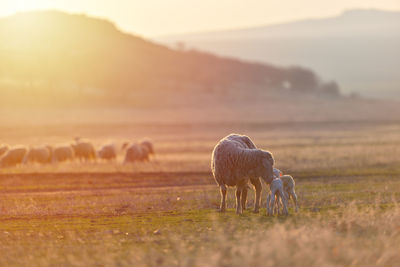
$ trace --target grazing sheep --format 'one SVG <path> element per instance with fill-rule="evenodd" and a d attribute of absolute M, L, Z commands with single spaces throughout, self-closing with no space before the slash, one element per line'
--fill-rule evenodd
<path fill-rule="evenodd" d="M 267 198 L 267 211 L 268 215 L 273 215 L 274 205 L 275 207 L 276 205 L 278 214 L 280 213 L 279 208 L 279 199 L 281 199 L 283 204 L 283 211 L 285 215 L 288 215 L 287 204 L 287 200 L 284 193 L 282 180 L 279 178 L 274 178 L 270 185 L 270 189 L 271 191 Z"/>
<path fill-rule="evenodd" d="M 0 166 L 3 167 L 8 167 L 15 166 L 22 163 L 23 160 L 27 152 L 28 151 L 26 147 L 25 147 L 19 146 L 21 147 L 15 147 L 8 150 L 0 159 Z"/>
<path fill-rule="evenodd" d="M 150 152 L 147 146 L 144 146 L 140 145 L 141 149 L 141 155 L 140 160 L 143 161 L 149 161 L 149 156 Z"/>
<path fill-rule="evenodd" d="M 284 193 L 287 200 L 289 200 L 291 197 L 293 201 L 295 206 L 295 211 L 298 212 L 298 205 L 297 196 L 295 192 L 295 182 L 292 176 L 288 175 L 284 175 L 279 178 L 281 179 L 283 183 Z"/>
<path fill-rule="evenodd" d="M 143 152 L 142 147 L 138 144 L 132 144 L 127 148 L 125 156 L 124 163 L 129 163 L 137 161 L 142 161 L 143 159 Z"/>
<path fill-rule="evenodd" d="M 23 160 L 23 162 L 24 164 L 29 163 L 42 163 L 40 164 L 50 163 L 51 159 L 51 152 L 49 147 L 45 146 L 41 147 L 33 147 L 29 149 Z"/>
<path fill-rule="evenodd" d="M 117 158 L 117 152 L 116 148 L 114 144 L 106 144 L 108 145 L 104 145 L 99 149 L 98 153 L 98 157 L 101 159 L 109 161 L 114 160 Z"/>
<path fill-rule="evenodd" d="M 9 149 L 8 145 L 3 144 L 1 145 L 0 146 L 0 157 L 6 153 Z"/>
<path fill-rule="evenodd" d="M 60 145 L 53 148 L 51 149 L 52 159 L 53 162 L 59 162 L 68 161 L 66 160 L 72 161 L 74 158 L 74 152 L 72 147 L 70 146 L 72 145 Z"/>
<path fill-rule="evenodd" d="M 94 160 L 96 159 L 96 153 L 95 149 L 93 145 L 90 141 L 82 140 L 77 139 L 75 143 L 71 145 L 74 151 L 75 157 L 82 161 L 85 160 L 85 161 Z"/>
<path fill-rule="evenodd" d="M 235 134 L 231 134 L 220 140 L 218 144 L 213 149 L 211 161 L 211 167 L 214 178 L 219 186 L 221 194 L 221 204 L 220 209 L 222 212 L 226 210 L 226 198 L 227 186 L 236 186 L 236 213 L 241 214 L 243 210 L 243 199 L 241 200 L 241 196 L 245 197 L 245 191 L 247 194 L 247 185 L 249 180 L 256 181 L 261 177 L 268 185 L 273 179 L 273 166 L 274 162 L 272 154 L 270 152 L 255 148 L 253 149 L 249 148 L 249 144 L 248 144 L 242 140 L 248 140 L 252 143 L 248 137 Z M 255 211 L 257 212 L 259 208 L 259 197 L 256 196 Z"/>
<path fill-rule="evenodd" d="M 139 144 L 143 147 L 141 148 L 147 148 L 148 152 L 148 154 L 154 154 L 154 150 L 152 142 L 148 140 L 144 140 Z"/>
<path fill-rule="evenodd" d="M 256 214 L 259 210 L 262 187 L 260 179 L 258 177 L 256 178 L 250 178 L 250 182 L 252 183 L 255 190 L 255 200 L 254 211 Z M 255 145 L 249 137 L 245 135 L 234 134 L 230 134 L 227 138 L 234 141 L 242 143 L 245 146 L 250 149 L 257 149 L 256 145 Z M 247 209 L 246 208 L 247 196 L 247 188 L 248 190 L 247 186 L 242 192 L 241 199 L 242 203 L 241 204 L 243 210 Z"/>

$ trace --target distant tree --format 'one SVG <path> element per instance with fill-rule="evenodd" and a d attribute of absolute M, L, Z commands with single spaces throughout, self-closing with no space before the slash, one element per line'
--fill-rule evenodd
<path fill-rule="evenodd" d="M 292 67 L 287 70 L 287 80 L 290 84 L 292 90 L 302 92 L 309 92 L 316 91 L 318 87 L 319 83 L 319 81 L 317 75 L 313 72 L 312 71 L 305 68 L 299 67 Z"/>
<path fill-rule="evenodd" d="M 330 82 L 322 84 L 320 88 L 320 89 L 322 93 L 330 96 L 334 96 L 335 97 L 340 95 L 340 90 L 338 84 L 334 81 L 330 81 Z"/>

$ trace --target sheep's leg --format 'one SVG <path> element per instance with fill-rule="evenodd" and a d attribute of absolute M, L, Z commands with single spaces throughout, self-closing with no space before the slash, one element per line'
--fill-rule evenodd
<path fill-rule="evenodd" d="M 287 202 L 287 200 L 284 194 L 283 190 L 279 190 L 279 193 L 282 199 L 283 207 L 283 213 L 286 215 L 288 215 Z"/>
<path fill-rule="evenodd" d="M 275 200 L 275 192 L 271 192 L 270 205 L 270 211 L 271 215 L 273 215 L 274 207 L 276 198 Z"/>
<path fill-rule="evenodd" d="M 259 178 L 251 180 L 251 182 L 254 186 L 255 190 L 255 197 L 254 212 L 257 213 L 259 212 L 260 205 L 260 201 L 262 188 L 261 182 Z"/>
<path fill-rule="evenodd" d="M 267 215 L 270 216 L 272 215 L 270 204 L 271 194 L 270 192 L 267 197 L 267 208 L 266 206 L 267 210 Z"/>
<path fill-rule="evenodd" d="M 236 189 L 236 214 L 242 214 L 241 199 L 240 200 L 241 196 L 242 188 L 240 188 L 239 185 Z"/>
<path fill-rule="evenodd" d="M 246 209 L 247 195 L 248 190 L 246 185 L 242 190 L 241 195 L 241 203 L 242 209 L 243 211 Z"/>
<path fill-rule="evenodd" d="M 281 214 L 280 209 L 280 195 L 278 195 L 280 194 L 276 195 L 275 205 L 276 209 L 275 208 L 275 213 L 279 215 Z"/>
<path fill-rule="evenodd" d="M 293 200 L 295 207 L 295 212 L 298 212 L 298 203 L 297 196 L 293 188 L 290 192 L 290 194 Z"/>
<path fill-rule="evenodd" d="M 221 199 L 220 211 L 223 212 L 225 212 L 226 208 L 226 199 L 227 189 L 225 185 L 221 185 L 220 187 Z"/>

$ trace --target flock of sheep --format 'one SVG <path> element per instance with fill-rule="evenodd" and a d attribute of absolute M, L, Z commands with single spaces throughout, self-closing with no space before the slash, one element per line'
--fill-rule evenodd
<path fill-rule="evenodd" d="M 54 163 L 77 160 L 82 161 L 96 161 L 97 159 L 105 161 L 116 161 L 119 151 L 125 152 L 124 163 L 130 163 L 138 161 L 148 161 L 154 152 L 153 144 L 148 139 L 137 143 L 131 143 L 126 142 L 119 148 L 114 144 L 107 144 L 102 146 L 97 150 L 91 141 L 78 138 L 75 138 L 74 142 L 70 144 L 51 146 L 51 145 L 32 147 L 19 146 L 11 147 L 7 145 L 0 145 L 0 167 L 11 167 L 23 164 L 35 163 L 40 164 L 45 164 Z"/>
<path fill-rule="evenodd" d="M 246 206 L 248 183 L 249 182 L 254 186 L 255 192 L 255 199 L 254 212 L 259 212 L 262 186 L 260 178 L 269 185 L 270 191 L 267 198 L 267 214 L 272 216 L 275 212 L 280 213 L 280 204 L 283 204 L 283 214 L 288 215 L 287 203 L 289 198 L 293 199 L 295 206 L 297 212 L 298 210 L 297 196 L 294 189 L 295 185 L 294 179 L 289 175 L 282 175 L 282 172 L 274 167 L 274 159 L 271 152 L 256 148 L 256 146 L 248 136 L 236 134 L 230 134 L 219 141 L 212 152 L 211 167 L 214 178 L 220 188 L 221 196 L 221 201 L 220 212 L 226 211 L 226 202 L 227 186 L 236 186 L 236 213 L 241 215 Z"/>

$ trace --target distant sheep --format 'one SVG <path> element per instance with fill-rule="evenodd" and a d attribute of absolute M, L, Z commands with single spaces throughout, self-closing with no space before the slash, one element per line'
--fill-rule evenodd
<path fill-rule="evenodd" d="M 213 149 L 211 161 L 211 167 L 214 178 L 219 186 L 221 194 L 221 202 L 220 211 L 226 211 L 226 200 L 227 186 L 236 186 L 236 213 L 240 215 L 243 211 L 243 204 L 241 201 L 241 196 L 247 193 L 247 185 L 249 180 L 251 179 L 255 181 L 261 177 L 268 185 L 273 179 L 273 166 L 274 162 L 272 154 L 270 152 L 259 149 L 249 147 L 243 140 L 250 140 L 247 136 L 243 136 L 235 134 L 231 134 L 220 140 L 218 144 Z"/>
<path fill-rule="evenodd" d="M 96 153 L 95 149 L 93 145 L 90 141 L 84 140 L 76 140 L 76 142 L 71 145 L 74 151 L 75 157 L 82 161 L 83 160 L 87 161 L 96 159 Z"/>
<path fill-rule="evenodd" d="M 51 149 L 52 159 L 53 162 L 57 162 L 72 161 L 74 158 L 74 151 L 71 145 L 60 145 Z"/>
<path fill-rule="evenodd" d="M 28 149 L 25 147 L 21 147 L 15 147 L 8 150 L 0 159 L 0 166 L 3 167 L 10 167 L 18 165 L 22 163 L 24 158 L 27 153 Z"/>
<path fill-rule="evenodd" d="M 143 159 L 143 151 L 142 147 L 138 144 L 131 144 L 127 149 L 125 155 L 124 163 L 131 163 L 137 161 L 142 161 Z"/>
<path fill-rule="evenodd" d="M 286 216 L 288 214 L 287 205 L 287 200 L 284 193 L 282 180 L 279 178 L 274 178 L 270 185 L 270 191 L 271 191 L 267 198 L 267 211 L 268 215 L 273 215 L 274 207 L 276 206 L 278 214 L 280 214 L 279 207 L 279 203 L 281 198 L 283 205 L 283 211 Z"/>
<path fill-rule="evenodd" d="M 6 153 L 9 149 L 9 146 L 4 144 L 3 144 L 1 145 L 0 146 L 0 157 Z"/>
<path fill-rule="evenodd" d="M 98 154 L 97 152 L 99 158 L 105 160 L 109 161 L 114 160 L 117 158 L 117 150 L 114 144 L 106 144 L 108 145 L 104 145 L 98 150 Z"/>
<path fill-rule="evenodd" d="M 51 161 L 51 151 L 49 147 L 44 146 L 42 147 L 33 147 L 29 149 L 23 160 L 24 165 L 25 164 L 28 163 L 42 163 L 40 164 L 50 163 Z"/>
<path fill-rule="evenodd" d="M 144 140 L 139 144 L 143 147 L 141 148 L 146 148 L 148 152 L 148 154 L 154 154 L 154 148 L 152 142 L 148 140 Z"/>

